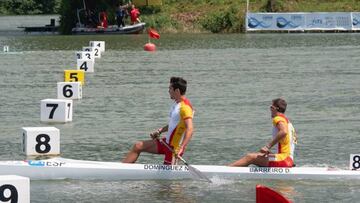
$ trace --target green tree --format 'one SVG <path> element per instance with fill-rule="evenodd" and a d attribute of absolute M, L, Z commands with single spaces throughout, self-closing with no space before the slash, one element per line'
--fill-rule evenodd
<path fill-rule="evenodd" d="M 9 0 L 1 0 L 0 3 L 0 14 L 3 15 L 20 15 L 39 14 L 55 14 L 59 12 L 59 11 L 61 0 Z"/>

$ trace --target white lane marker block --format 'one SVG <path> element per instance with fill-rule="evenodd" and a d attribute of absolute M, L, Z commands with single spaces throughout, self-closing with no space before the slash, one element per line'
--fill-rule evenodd
<path fill-rule="evenodd" d="M 97 58 L 101 58 L 101 52 L 99 48 L 97 47 L 83 47 L 83 51 L 95 52 L 94 53 L 94 57 Z"/>
<path fill-rule="evenodd" d="M 30 201 L 30 181 L 28 177 L 24 177 L 15 175 L 1 175 L 0 178 L 0 202 L 21 203 L 29 203 Z"/>
<path fill-rule="evenodd" d="M 350 154 L 350 160 L 349 169 L 352 170 L 359 170 L 360 168 L 360 154 Z"/>
<path fill-rule="evenodd" d="M 57 85 L 57 99 L 81 99 L 82 97 L 82 87 L 81 82 L 58 82 Z"/>
<path fill-rule="evenodd" d="M 59 155 L 60 153 L 60 130 L 54 127 L 24 127 L 22 128 L 23 144 L 22 142 L 23 148 L 23 153 L 28 156 L 41 155 Z"/>
<path fill-rule="evenodd" d="M 90 47 L 98 47 L 101 52 L 105 52 L 105 41 L 90 41 L 89 43 Z"/>
<path fill-rule="evenodd" d="M 9 52 L 9 46 L 4 46 L 3 49 L 4 52 Z"/>
<path fill-rule="evenodd" d="M 95 60 L 94 53 L 93 51 L 79 51 L 75 52 L 76 61 L 78 59 L 80 59 Z"/>
<path fill-rule="evenodd" d="M 64 99 L 43 99 L 45 100 L 41 100 L 41 121 L 44 122 L 63 122 L 61 123 L 73 121 L 72 120 L 73 110 L 73 104 L 72 100 Z"/>
<path fill-rule="evenodd" d="M 77 59 L 77 70 L 84 70 L 86 72 L 94 72 L 94 62 L 93 60 L 81 59 Z"/>

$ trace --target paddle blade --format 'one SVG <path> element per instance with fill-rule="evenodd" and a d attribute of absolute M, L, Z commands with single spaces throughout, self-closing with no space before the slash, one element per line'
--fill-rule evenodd
<path fill-rule="evenodd" d="M 190 165 L 186 164 L 188 167 L 189 171 L 192 175 L 200 180 L 201 180 L 211 183 L 213 182 L 203 173 L 194 167 Z"/>

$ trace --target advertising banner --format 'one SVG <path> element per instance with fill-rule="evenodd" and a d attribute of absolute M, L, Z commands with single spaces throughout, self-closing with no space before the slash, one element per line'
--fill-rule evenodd
<path fill-rule="evenodd" d="M 305 14 L 306 24 L 306 30 L 351 30 L 352 28 L 351 17 L 351 13 L 349 12 L 340 12 L 326 13 L 320 12 L 322 13 L 307 13 Z"/>
<path fill-rule="evenodd" d="M 352 29 L 355 30 L 360 30 L 360 12 L 352 12 Z"/>
<path fill-rule="evenodd" d="M 267 30 L 276 31 L 294 31 L 298 30 L 302 31 L 309 30 L 347 30 L 360 29 L 360 12 L 315 12 L 311 13 L 247 13 L 246 24 L 247 31 Z"/>
<path fill-rule="evenodd" d="M 248 13 L 247 20 L 247 30 L 304 30 L 305 20 L 303 13 Z"/>

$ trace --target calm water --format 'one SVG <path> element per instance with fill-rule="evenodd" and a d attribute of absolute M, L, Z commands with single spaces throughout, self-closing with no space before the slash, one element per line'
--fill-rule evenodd
<path fill-rule="evenodd" d="M 26 158 L 21 152 L 21 127 L 54 126 L 61 130 L 61 157 L 88 160 L 119 161 L 127 152 L 136 140 L 147 139 L 149 132 L 165 124 L 171 102 L 167 93 L 168 81 L 171 76 L 181 76 L 189 81 L 188 94 L 196 111 L 195 124 L 196 132 L 185 156 L 189 163 L 221 165 L 230 163 L 250 151 L 258 150 L 271 137 L 271 122 L 269 108 L 272 98 L 284 96 L 289 103 L 287 113 L 298 132 L 299 140 L 296 155 L 297 166 L 332 166 L 347 169 L 350 153 L 359 153 L 360 88 L 360 34 L 249 34 L 219 35 L 206 34 L 188 35 L 162 35 L 156 43 L 158 51 L 153 54 L 141 50 L 147 40 L 147 35 L 125 36 L 85 36 L 25 35 L 18 33 L 0 35 L 0 46 L 9 45 L 11 53 L 0 53 L 0 160 L 18 160 Z M 236 181 L 216 179 L 213 184 L 201 183 L 194 181 L 117 181 L 113 182 L 65 180 L 59 181 L 31 181 L 31 202 L 237 202 L 255 202 L 255 184 L 263 184 L 280 191 L 295 202 L 356 202 L 360 197 L 360 182 L 344 181 L 325 182 L 313 181 Z M 105 40 L 107 50 L 95 64 L 95 73 L 86 75 L 86 84 L 83 88 L 83 99 L 75 101 L 73 123 L 50 125 L 40 122 L 40 99 L 56 98 L 56 83 L 63 80 L 63 70 L 74 68 L 75 64 L 74 52 L 87 45 L 90 40 Z M 137 162 L 143 163 L 162 163 L 162 156 L 143 154 Z"/>

